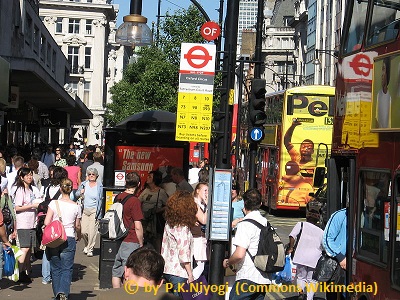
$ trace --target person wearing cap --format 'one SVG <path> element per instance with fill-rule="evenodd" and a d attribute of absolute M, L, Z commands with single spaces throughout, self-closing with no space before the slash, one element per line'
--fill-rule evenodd
<path fill-rule="evenodd" d="M 296 264 L 296 273 L 298 289 L 302 291 L 299 294 L 299 299 L 303 299 L 312 300 L 316 289 L 318 282 L 312 279 L 312 276 L 317 263 L 322 253 L 322 244 L 323 230 L 316 225 L 320 219 L 320 211 L 310 208 L 309 201 L 306 214 L 306 222 L 298 222 L 294 227 L 289 235 L 289 246 L 287 250 L 287 254 L 291 254 L 294 264 Z M 316 288 L 311 288 L 312 285 Z"/>

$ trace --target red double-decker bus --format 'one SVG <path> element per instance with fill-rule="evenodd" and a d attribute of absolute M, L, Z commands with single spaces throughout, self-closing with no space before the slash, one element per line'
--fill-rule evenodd
<path fill-rule="evenodd" d="M 328 214 L 348 205 L 347 284 L 356 284 L 359 288 L 347 295 L 353 299 L 400 299 L 400 71 L 400 41 L 399 37 L 400 19 L 400 0 L 351 0 L 346 2 L 346 6 L 337 75 L 331 158 L 327 160 Z"/>

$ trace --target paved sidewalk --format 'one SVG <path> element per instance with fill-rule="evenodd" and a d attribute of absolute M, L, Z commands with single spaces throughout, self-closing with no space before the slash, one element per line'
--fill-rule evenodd
<path fill-rule="evenodd" d="M 99 282 L 98 278 L 99 272 L 99 252 L 100 240 L 98 237 L 93 257 L 88 257 L 82 252 L 83 248 L 83 241 L 77 242 L 77 251 L 75 256 L 73 277 L 69 299 L 74 300 L 94 299 L 99 289 Z M 42 284 L 41 269 L 41 260 L 36 260 L 32 265 L 32 272 L 31 277 L 34 281 L 30 284 L 21 284 L 5 279 L 0 280 L 0 299 L 4 300 L 8 299 L 13 300 L 47 300 L 52 299 L 53 295 L 51 283 L 46 285 Z"/>

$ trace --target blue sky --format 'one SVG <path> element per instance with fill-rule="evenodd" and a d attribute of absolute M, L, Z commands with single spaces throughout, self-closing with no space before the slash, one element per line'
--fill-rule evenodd
<path fill-rule="evenodd" d="M 159 0 L 142 0 L 142 15 L 148 19 L 147 24 L 151 29 L 151 23 L 157 21 L 157 17 L 158 4 Z M 165 14 L 168 10 L 172 13 L 176 10 L 181 9 L 187 9 L 192 2 L 189 0 L 161 0 L 161 16 Z M 220 1 L 216 0 L 197 0 L 198 3 L 200 3 L 212 21 L 218 22 L 219 16 L 217 11 L 215 10 L 219 8 Z M 117 25 L 119 26 L 122 22 L 122 16 L 129 15 L 130 5 L 131 0 L 114 0 L 113 3 L 115 4 L 119 4 L 120 11 L 118 15 Z M 226 0 L 224 2 L 224 9 L 226 9 Z"/>

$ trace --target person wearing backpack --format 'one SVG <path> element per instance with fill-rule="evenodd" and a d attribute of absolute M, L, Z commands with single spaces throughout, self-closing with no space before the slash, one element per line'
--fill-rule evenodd
<path fill-rule="evenodd" d="M 143 246 L 143 229 L 142 224 L 143 214 L 141 208 L 141 203 L 135 195 L 140 186 L 140 177 L 136 172 L 132 172 L 125 175 L 125 191 L 116 196 L 114 202 L 123 202 L 122 216 L 124 225 L 128 229 L 128 233 L 123 239 L 115 258 L 114 264 L 112 270 L 112 284 L 113 288 L 120 288 L 122 284 L 122 278 L 124 274 L 124 269 L 129 255 L 135 250 Z M 130 195 L 127 199 L 126 197 Z"/>
<path fill-rule="evenodd" d="M 223 267 L 227 268 L 236 264 L 237 268 L 236 279 L 229 296 L 230 300 L 248 299 L 263 300 L 267 289 L 267 285 L 271 284 L 270 276 L 256 268 L 251 256 L 255 256 L 258 250 L 261 228 L 250 222 L 245 222 L 245 220 L 253 220 L 259 223 L 263 226 L 267 226 L 267 219 L 262 216 L 259 211 L 261 204 L 261 193 L 256 189 L 250 189 L 243 194 L 244 208 L 243 210 L 245 215 L 242 221 L 237 224 L 237 228 L 233 242 L 236 248 L 231 257 L 223 260 Z"/>
<path fill-rule="evenodd" d="M 3 246 L 4 248 L 9 247 L 11 247 L 11 244 L 9 243 L 4 222 L 3 221 L 3 215 L 1 211 L 0 212 L 0 280 L 2 279 L 3 275 Z"/>

